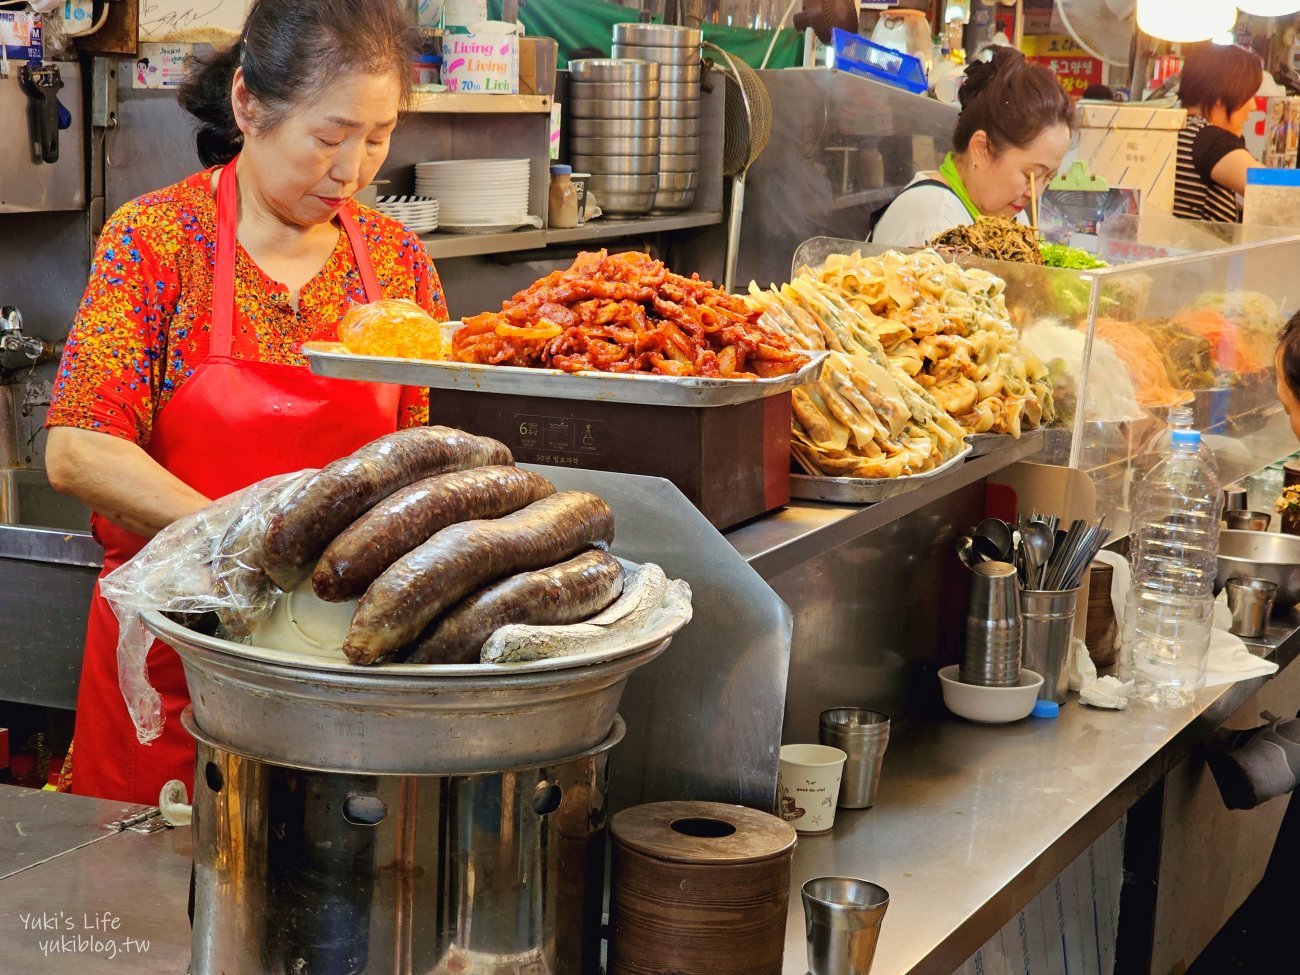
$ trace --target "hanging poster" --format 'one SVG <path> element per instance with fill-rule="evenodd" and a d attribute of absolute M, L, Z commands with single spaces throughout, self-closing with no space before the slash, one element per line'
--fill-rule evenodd
<path fill-rule="evenodd" d="M 186 59 L 191 52 L 192 46 L 188 44 L 141 43 L 139 54 L 130 67 L 133 89 L 173 89 L 179 87 L 183 79 Z"/>

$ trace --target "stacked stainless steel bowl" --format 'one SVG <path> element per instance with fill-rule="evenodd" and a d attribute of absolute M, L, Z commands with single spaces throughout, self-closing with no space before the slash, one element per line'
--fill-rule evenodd
<path fill-rule="evenodd" d="M 701 115 L 702 35 L 698 29 L 658 24 L 625 23 L 614 25 L 614 58 L 629 58 L 656 63 L 659 67 L 659 115 L 660 119 L 659 186 L 653 204 L 654 211 L 682 210 L 692 205 L 699 184 Z"/>
<path fill-rule="evenodd" d="M 660 183 L 659 174 L 661 145 L 658 100 L 660 96 L 659 64 L 651 62 L 619 59 L 585 59 L 570 62 L 569 105 L 570 158 L 575 170 L 592 174 L 588 186 L 603 213 L 618 216 L 635 216 L 647 213 L 655 202 Z"/>

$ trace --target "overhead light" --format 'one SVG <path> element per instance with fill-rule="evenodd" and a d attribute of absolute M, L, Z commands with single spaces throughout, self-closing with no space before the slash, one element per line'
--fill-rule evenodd
<path fill-rule="evenodd" d="M 1200 42 L 1232 30 L 1237 16 L 1237 6 L 1230 0 L 1138 0 L 1136 8 L 1137 25 L 1142 31 L 1155 38 L 1172 42 Z"/>
<path fill-rule="evenodd" d="M 1212 36 L 1211 43 L 1218 46 L 1233 46 L 1236 42 L 1235 35 L 1230 31 Z"/>
<path fill-rule="evenodd" d="M 1237 4 L 1241 11 L 1254 16 L 1267 17 L 1273 17 L 1286 16 L 1300 11 L 1300 0 L 1246 0 Z"/>

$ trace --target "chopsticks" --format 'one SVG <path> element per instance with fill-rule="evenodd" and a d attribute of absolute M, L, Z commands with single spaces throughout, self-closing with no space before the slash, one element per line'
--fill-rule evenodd
<path fill-rule="evenodd" d="M 1104 527 L 1105 515 L 1094 525 L 1084 520 L 1075 520 L 1064 536 L 1055 543 L 1050 557 L 1040 573 L 1037 588 L 1042 591 L 1065 591 L 1079 587 L 1091 564 L 1112 533 Z M 1039 521 L 1049 528 L 1054 528 L 1059 519 L 1043 519 L 1035 512 L 1031 517 L 1031 522 Z"/>
<path fill-rule="evenodd" d="M 1029 175 L 1031 186 L 1031 199 L 1030 203 L 1031 211 L 1031 225 L 1036 232 L 1039 224 L 1038 213 L 1038 196 L 1036 190 L 1036 180 L 1034 172 L 1030 170 Z"/>

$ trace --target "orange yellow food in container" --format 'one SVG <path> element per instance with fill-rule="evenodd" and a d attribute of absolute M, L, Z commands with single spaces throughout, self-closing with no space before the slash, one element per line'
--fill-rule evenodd
<path fill-rule="evenodd" d="M 354 354 L 418 359 L 439 360 L 444 356 L 441 325 L 413 301 L 402 299 L 385 299 L 366 304 L 354 305 L 347 311 L 339 325 L 338 338 L 348 351 Z"/>

